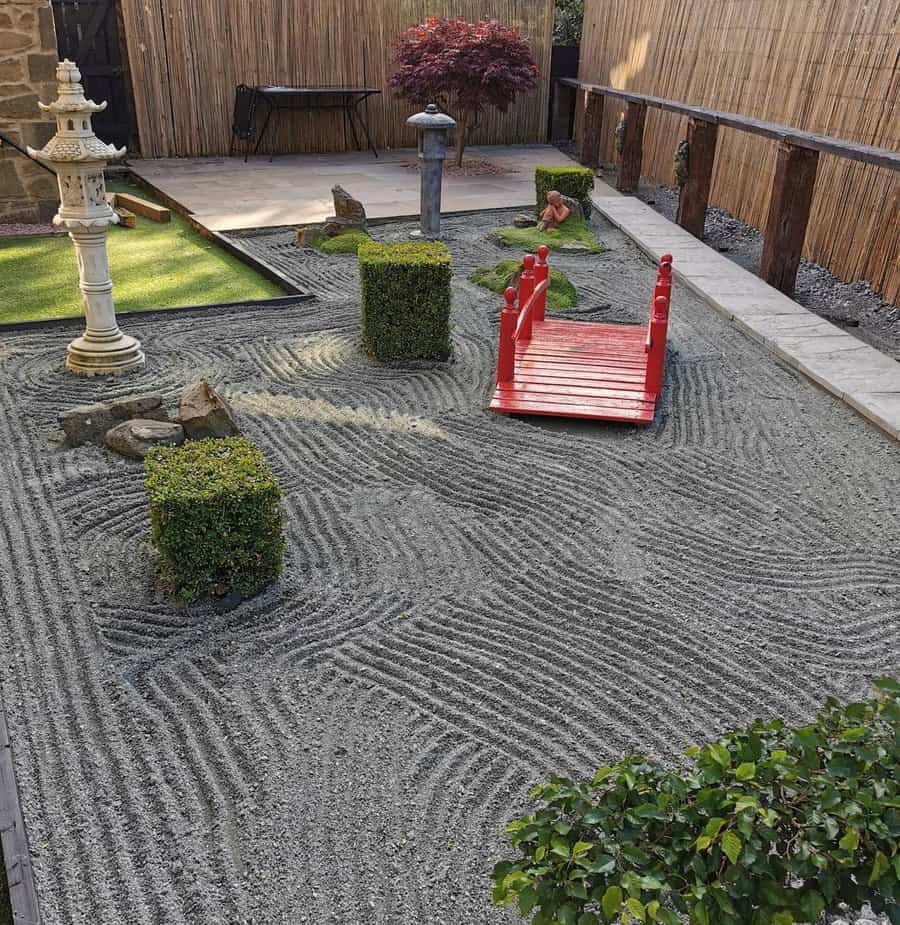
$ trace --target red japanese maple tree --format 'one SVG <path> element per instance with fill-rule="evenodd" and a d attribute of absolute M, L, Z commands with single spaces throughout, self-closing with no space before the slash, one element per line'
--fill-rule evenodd
<path fill-rule="evenodd" d="M 519 32 L 496 21 L 468 22 L 461 18 L 442 19 L 430 16 L 424 23 L 412 27 L 399 37 L 397 55 L 398 69 L 390 83 L 404 97 L 423 106 L 433 101 L 458 120 L 456 164 L 461 165 L 469 130 L 486 107 L 493 106 L 504 113 L 518 93 L 533 91 L 538 85 L 540 73 L 526 40 Z"/>

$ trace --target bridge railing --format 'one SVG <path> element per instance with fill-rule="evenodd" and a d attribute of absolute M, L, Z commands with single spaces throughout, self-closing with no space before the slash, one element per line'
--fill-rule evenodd
<path fill-rule="evenodd" d="M 538 250 L 537 264 L 534 255 L 524 255 L 522 263 L 523 267 L 517 288 L 509 287 L 504 292 L 505 304 L 501 313 L 497 371 L 497 382 L 505 382 L 514 380 L 516 343 L 520 340 L 531 340 L 534 324 L 545 321 L 547 290 L 550 284 L 548 260 L 549 249 L 543 244 Z"/>

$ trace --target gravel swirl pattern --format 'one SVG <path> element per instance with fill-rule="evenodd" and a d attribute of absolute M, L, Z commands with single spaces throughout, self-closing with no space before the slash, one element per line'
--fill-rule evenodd
<path fill-rule="evenodd" d="M 454 262 L 454 360 L 443 365 L 380 366 L 358 350 L 358 279 L 353 259 L 298 250 L 284 230 L 246 238 L 246 242 L 319 298 L 296 306 L 123 320 L 144 343 L 148 366 L 130 379 L 76 379 L 60 370 L 64 348 L 78 324 L 5 335 L 0 348 L 0 627 L 5 645 L 0 669 L 45 925 L 263 923 L 494 925 L 519 919 L 489 906 L 488 870 L 502 849 L 502 825 L 523 807 L 528 787 L 552 769 L 582 774 L 629 748 L 677 761 L 681 748 L 759 715 L 808 718 L 826 695 L 861 697 L 872 678 L 900 668 L 900 528 L 895 511 L 900 469 L 897 447 L 843 405 L 791 372 L 684 291 L 676 287 L 665 393 L 651 428 L 496 417 L 484 411 L 492 388 L 500 300 L 467 282 L 472 269 L 510 256 L 487 240 L 488 229 L 511 216 L 484 215 L 445 222 Z M 65 449 L 55 422 L 58 411 L 85 401 L 159 388 L 173 409 L 182 386 L 199 374 L 221 384 L 283 481 L 287 519 L 287 566 L 283 580 L 229 612 L 210 604 L 180 609 L 156 584 L 141 467 L 97 448 Z M 624 238 L 598 221 L 608 254 L 553 257 L 582 293 L 572 319 L 643 321 L 655 270 Z M 400 240 L 411 228 L 384 224 L 374 234 Z"/>

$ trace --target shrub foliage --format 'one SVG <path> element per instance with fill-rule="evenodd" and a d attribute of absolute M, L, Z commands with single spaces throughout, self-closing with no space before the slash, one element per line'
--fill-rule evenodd
<path fill-rule="evenodd" d="M 537 925 L 595 925 L 606 922 L 679 924 L 686 916 L 693 925 L 791 925 L 795 922 L 815 923 L 823 911 L 835 911 L 841 902 L 858 909 L 868 901 L 876 912 L 887 911 L 894 925 L 900 924 L 900 683 L 883 678 L 876 698 L 842 707 L 830 698 L 814 725 L 788 730 L 781 721 L 759 722 L 705 746 L 687 750 L 694 767 L 684 775 L 632 754 L 614 765 L 601 768 L 589 783 L 555 777 L 531 792 L 541 808 L 507 827 L 519 859 L 499 863 L 493 871 L 495 903 L 514 904 Z"/>
<path fill-rule="evenodd" d="M 362 339 L 367 352 L 381 360 L 421 359 L 444 360 L 450 356 L 451 258 L 446 246 L 439 242 L 421 242 L 394 244 L 371 242 L 360 245 L 358 252 L 362 293 Z"/>
<path fill-rule="evenodd" d="M 284 539 L 279 484 L 259 449 L 249 440 L 236 437 L 194 441 L 177 448 L 153 448 L 146 458 L 147 488 L 150 503 L 151 539 L 159 555 L 164 580 L 186 602 L 208 595 L 224 595 L 236 590 L 245 596 L 255 593 L 283 571 Z"/>
<path fill-rule="evenodd" d="M 457 165 L 461 165 L 469 131 L 482 111 L 490 105 L 505 113 L 517 94 L 536 90 L 540 74 L 526 38 L 521 33 L 496 21 L 468 22 L 464 19 L 430 17 L 425 22 L 412 27 L 399 37 L 397 52 L 397 69 L 390 84 L 404 97 L 420 105 L 436 102 L 445 111 L 454 115 L 457 121 Z"/>
<path fill-rule="evenodd" d="M 587 167 L 573 165 L 567 166 L 536 167 L 535 173 L 536 201 L 539 210 L 543 209 L 547 203 L 546 196 L 549 191 L 555 190 L 564 195 L 575 199 L 590 208 L 590 194 L 594 186 L 594 175 L 592 170 Z"/>

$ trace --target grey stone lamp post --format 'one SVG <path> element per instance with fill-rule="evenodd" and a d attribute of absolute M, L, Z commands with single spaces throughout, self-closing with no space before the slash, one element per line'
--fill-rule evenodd
<path fill-rule="evenodd" d="M 145 361 L 140 342 L 120 332 L 115 315 L 107 251 L 108 226 L 119 221 L 107 200 L 103 170 L 108 159 L 122 157 L 126 151 L 106 144 L 95 136 L 91 124 L 93 114 L 106 109 L 106 103 L 97 104 L 85 98 L 80 72 L 74 63 L 65 59 L 57 69 L 59 99 L 40 107 L 56 117 L 58 131 L 42 150 L 29 149 L 30 155 L 52 167 L 57 174 L 61 203 L 53 224 L 65 228 L 74 243 L 86 322 L 85 334 L 69 343 L 65 367 L 79 374 L 112 374 L 125 372 L 142 366 Z"/>
<path fill-rule="evenodd" d="M 446 114 L 440 112 L 435 104 L 429 104 L 424 111 L 409 118 L 406 123 L 416 128 L 419 136 L 420 184 L 421 195 L 420 216 L 421 236 L 431 239 L 440 238 L 441 198 L 443 163 L 446 157 L 447 136 L 450 129 L 456 126 L 456 121 Z"/>

